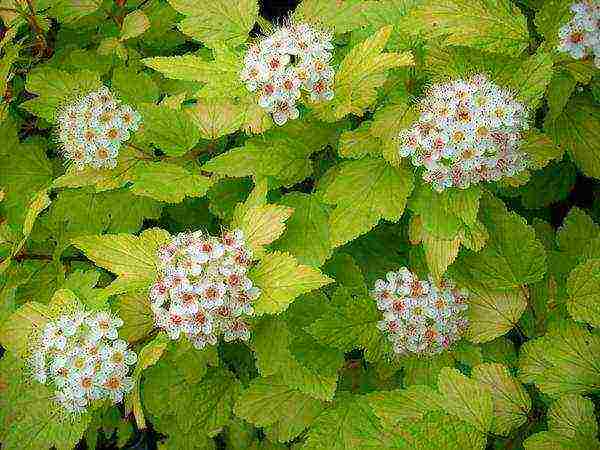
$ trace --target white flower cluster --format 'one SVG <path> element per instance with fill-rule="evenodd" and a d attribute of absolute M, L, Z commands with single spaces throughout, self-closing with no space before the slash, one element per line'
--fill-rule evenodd
<path fill-rule="evenodd" d="M 288 119 L 296 119 L 300 115 L 295 103 L 301 96 L 301 87 L 307 91 L 313 101 L 330 100 L 335 96 L 332 90 L 334 71 L 330 63 L 332 56 L 330 52 L 333 48 L 332 35 L 314 29 L 307 24 L 281 26 L 271 35 L 262 39 L 258 43 L 251 46 L 245 58 L 245 66 L 240 75 L 248 90 L 260 93 L 258 104 L 272 114 L 274 122 L 279 125 L 285 124 Z"/>
<path fill-rule="evenodd" d="M 73 163 L 79 169 L 89 166 L 97 168 L 111 168 L 116 165 L 118 153 L 122 143 L 130 138 L 130 131 L 137 130 L 141 122 L 141 115 L 130 106 L 121 104 L 105 86 L 98 90 L 90 93 L 80 100 L 63 108 L 59 113 L 57 118 L 58 128 L 58 140 L 65 158 Z"/>
<path fill-rule="evenodd" d="M 432 355 L 442 352 L 458 340 L 469 324 L 464 311 L 468 310 L 467 292 L 456 289 L 451 281 L 443 280 L 442 285 L 438 286 L 432 280 L 422 281 L 404 266 L 398 272 L 389 272 L 386 276 L 386 280 L 377 280 L 372 295 L 383 314 L 384 319 L 378 324 L 379 328 L 386 333 L 393 346 L 395 353 L 399 355 L 409 354 Z"/>
<path fill-rule="evenodd" d="M 217 344 L 218 337 L 222 335 L 227 342 L 236 339 L 246 340 L 250 339 L 250 330 L 243 317 L 253 314 L 252 302 L 260 296 L 260 291 L 245 274 L 252 261 L 252 253 L 245 247 L 243 233 L 239 230 L 223 233 L 220 238 L 204 234 L 200 231 L 179 234 L 168 244 L 159 249 L 158 254 L 160 274 L 150 291 L 150 298 L 157 326 L 165 330 L 171 339 L 178 339 L 181 334 L 185 334 L 196 348 Z"/>
<path fill-rule="evenodd" d="M 560 42 L 558 50 L 562 52 L 568 53 L 574 58 L 579 60 L 590 56 L 594 56 L 594 63 L 597 68 L 600 68 L 600 3 L 596 0 L 576 2 L 571 5 L 571 10 L 574 15 L 568 23 L 560 28 L 559 33 Z"/>
<path fill-rule="evenodd" d="M 412 164 L 426 168 L 422 178 L 429 183 L 438 191 L 451 187 L 466 188 L 479 182 L 496 181 L 506 176 L 513 176 L 525 169 L 527 165 L 526 155 L 520 151 L 521 132 L 528 128 L 526 111 L 523 105 L 515 100 L 511 93 L 498 87 L 484 75 L 476 75 L 465 81 L 461 79 L 447 83 L 434 85 L 420 104 L 420 119 L 411 127 L 400 132 L 400 157 L 412 157 Z"/>
<path fill-rule="evenodd" d="M 89 403 L 95 400 L 109 398 L 116 403 L 120 402 L 125 394 L 133 388 L 133 379 L 128 375 L 131 365 L 135 364 L 137 357 L 133 351 L 129 350 L 126 342 L 118 338 L 118 328 L 123 325 L 123 321 L 107 312 L 93 312 L 80 310 L 71 314 L 66 314 L 53 321 L 47 323 L 31 347 L 30 364 L 35 379 L 43 384 L 50 382 L 56 389 L 55 398 L 67 411 L 78 413 L 84 411 Z"/>

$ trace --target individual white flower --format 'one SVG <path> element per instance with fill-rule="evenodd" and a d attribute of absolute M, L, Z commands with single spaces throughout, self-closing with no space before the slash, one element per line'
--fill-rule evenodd
<path fill-rule="evenodd" d="M 312 101 L 330 100 L 334 97 L 333 86 L 334 71 L 331 65 L 332 35 L 304 24 L 288 25 L 278 28 L 269 36 L 263 38 L 249 47 L 240 76 L 249 91 L 258 93 L 258 104 L 271 113 L 276 124 L 281 125 L 300 116 L 296 103 L 301 97 L 301 88 L 309 92 Z"/>
<path fill-rule="evenodd" d="M 424 168 L 423 179 L 439 191 L 451 187 L 466 188 L 473 184 L 489 181 L 496 181 L 502 178 L 516 175 L 527 167 L 527 155 L 520 151 L 521 133 L 528 128 L 525 106 L 515 100 L 510 92 L 503 90 L 487 79 L 485 75 L 479 74 L 467 80 L 456 80 L 448 83 L 434 85 L 420 103 L 421 113 L 417 122 L 408 129 L 402 130 L 398 136 L 399 144 L 398 153 L 400 157 L 410 157 L 413 165 Z"/>
<path fill-rule="evenodd" d="M 245 274 L 252 261 L 252 254 L 245 246 L 243 233 L 238 229 L 215 237 L 198 232 L 179 234 L 157 251 L 157 262 L 159 269 L 159 275 L 149 292 L 152 309 L 157 327 L 165 330 L 170 339 L 176 340 L 182 335 L 186 336 L 195 347 L 202 348 L 207 345 L 214 345 L 221 336 L 227 339 L 249 339 L 250 332 L 242 317 L 253 315 L 252 303 L 260 296 L 260 291 Z"/>
<path fill-rule="evenodd" d="M 130 132 L 138 129 L 141 122 L 141 116 L 128 105 L 121 105 L 108 88 L 103 87 L 95 91 L 91 92 L 81 99 L 65 106 L 57 113 L 57 139 L 64 157 L 78 169 L 89 166 L 97 168 L 111 168 L 115 166 L 121 145 L 130 138 Z"/>
<path fill-rule="evenodd" d="M 118 329 L 124 322 L 120 319 L 107 312 L 92 312 L 81 309 L 67 313 L 47 323 L 39 335 L 34 337 L 31 342 L 29 363 L 33 378 L 41 383 L 50 384 L 56 389 L 55 398 L 67 411 L 75 413 L 83 412 L 91 401 L 109 397 L 116 400 L 122 397 L 104 386 L 107 379 L 118 379 L 121 392 L 126 392 L 130 383 L 127 377 L 130 368 L 137 360 L 136 354 L 128 348 L 128 344 L 118 338 Z M 104 101 L 98 97 L 97 102 Z"/>
<path fill-rule="evenodd" d="M 377 280 L 371 294 L 383 316 L 383 320 L 377 323 L 377 327 L 388 337 L 396 354 L 434 355 L 446 349 L 459 339 L 468 325 L 465 313 L 468 307 L 466 292 L 457 290 L 449 280 L 443 280 L 438 286 L 431 280 L 420 280 L 404 266 L 399 271 L 387 273 L 386 280 Z"/>

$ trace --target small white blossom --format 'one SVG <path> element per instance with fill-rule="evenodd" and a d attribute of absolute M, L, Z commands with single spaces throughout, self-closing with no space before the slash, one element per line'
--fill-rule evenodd
<path fill-rule="evenodd" d="M 331 34 L 315 29 L 307 24 L 282 26 L 269 36 L 263 38 L 249 48 L 245 58 L 245 65 L 239 76 L 249 91 L 258 93 L 258 104 L 270 112 L 276 124 L 281 125 L 300 116 L 296 103 L 301 97 L 301 89 L 307 91 L 312 102 L 329 101 L 334 97 L 333 87 L 334 71 L 331 64 L 333 46 Z"/>
<path fill-rule="evenodd" d="M 260 291 L 245 274 L 252 260 L 252 253 L 245 247 L 243 234 L 240 229 L 230 232 L 225 232 L 220 238 L 206 235 L 199 231 L 192 233 L 183 233 L 174 237 L 171 242 L 158 249 L 157 256 L 159 275 L 149 292 L 152 309 L 157 327 L 165 330 L 170 339 L 177 340 L 183 333 L 197 349 L 209 345 L 215 345 L 221 335 L 226 341 L 238 339 L 246 341 L 250 338 L 250 330 L 243 318 L 253 314 L 252 303 L 260 296 Z"/>
<path fill-rule="evenodd" d="M 128 344 L 118 338 L 118 328 L 123 325 L 123 321 L 107 312 L 93 312 L 80 310 L 73 313 L 65 314 L 53 321 L 48 322 L 31 344 L 29 363 L 33 378 L 43 384 L 50 383 L 56 390 L 54 399 L 69 412 L 82 413 L 92 401 L 104 398 L 110 398 L 117 402 L 132 387 L 131 379 L 126 376 L 130 368 L 137 360 L 136 354 L 128 348 Z"/>
<path fill-rule="evenodd" d="M 58 113 L 57 120 L 58 127 L 57 136 L 64 157 L 79 169 L 89 166 L 97 168 L 111 168 L 115 166 L 121 144 L 130 138 L 130 132 L 138 129 L 141 122 L 141 115 L 127 105 L 121 105 L 108 88 L 103 87 L 98 90 L 90 93 L 76 102 L 66 106 Z"/>
<path fill-rule="evenodd" d="M 593 58 L 595 66 L 600 68 L 600 3 L 595 0 L 585 0 L 571 5 L 571 9 L 573 16 L 570 21 L 559 29 L 559 42 L 558 49 L 560 52 L 567 53 L 573 58 L 578 60 L 590 57 Z"/>
<path fill-rule="evenodd" d="M 444 84 L 434 85 L 420 104 L 420 118 L 411 128 L 403 130 L 399 136 L 399 156 L 411 157 L 413 165 L 424 168 L 423 179 L 429 183 L 439 192 L 450 187 L 465 188 L 481 182 L 496 181 L 504 177 L 516 175 L 527 167 L 527 155 L 520 151 L 521 133 L 528 128 L 526 111 L 523 105 L 514 99 L 511 93 L 500 88 L 482 75 L 476 75 L 467 80 L 457 80 Z"/>
<path fill-rule="evenodd" d="M 386 280 L 377 280 L 371 294 L 384 318 L 376 326 L 388 336 L 395 352 L 399 355 L 409 354 L 432 355 L 442 352 L 458 340 L 468 324 L 465 312 L 468 308 L 466 292 L 458 290 L 449 280 L 443 280 L 441 286 L 437 286 L 431 279 L 424 281 L 420 280 L 404 266 L 399 271 L 387 273 Z"/>

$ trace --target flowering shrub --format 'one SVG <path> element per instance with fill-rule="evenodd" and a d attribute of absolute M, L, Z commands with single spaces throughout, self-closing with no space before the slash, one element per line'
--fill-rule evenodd
<path fill-rule="evenodd" d="M 598 0 L 294 0 L 284 12 L 284 2 L 261 0 L 0 0 L 0 446 L 2 450 L 137 449 L 186 450 L 372 450 L 597 449 L 600 375 L 600 104 Z"/>

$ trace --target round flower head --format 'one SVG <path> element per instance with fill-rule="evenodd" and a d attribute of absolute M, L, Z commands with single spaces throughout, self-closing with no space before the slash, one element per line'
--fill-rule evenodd
<path fill-rule="evenodd" d="M 90 93 L 84 97 L 64 107 L 57 116 L 57 138 L 65 158 L 79 169 L 89 166 L 97 168 L 111 168 L 115 166 L 121 144 L 129 139 L 131 131 L 137 130 L 141 122 L 141 116 L 128 105 L 122 105 L 105 86 L 98 90 Z"/>
<path fill-rule="evenodd" d="M 383 320 L 377 325 L 388 337 L 396 354 L 434 355 L 443 351 L 459 340 L 468 323 L 465 312 L 468 308 L 467 293 L 456 289 L 451 281 L 444 279 L 440 285 L 436 285 L 432 280 L 422 281 L 408 269 L 404 267 L 398 271 L 388 273 L 385 280 L 377 280 L 371 294 L 383 314 Z"/>
<path fill-rule="evenodd" d="M 594 63 L 596 67 L 600 68 L 600 3 L 596 0 L 584 0 L 584 1 L 573 3 L 570 8 L 573 15 L 570 21 L 559 29 L 559 40 L 558 51 L 569 54 L 573 58 L 578 60 L 590 57 L 594 58 Z"/>
<path fill-rule="evenodd" d="M 307 24 L 280 26 L 275 32 L 250 47 L 245 58 L 245 64 L 240 76 L 249 91 L 257 92 L 259 105 L 271 113 L 275 124 L 284 125 L 288 120 L 297 118 L 299 114 L 296 103 L 301 96 L 301 90 L 306 91 L 312 101 L 330 100 L 334 97 L 333 86 L 334 71 L 330 63 L 332 56 L 330 52 L 333 48 L 331 35 L 313 28 Z"/>
<path fill-rule="evenodd" d="M 400 157 L 411 157 L 413 165 L 425 168 L 423 179 L 439 191 L 450 187 L 465 188 L 481 182 L 496 181 L 504 177 L 514 176 L 527 167 L 527 155 L 520 151 L 521 132 L 528 128 L 526 111 L 523 105 L 515 100 L 511 93 L 498 87 L 483 75 L 476 75 L 467 80 L 458 80 L 443 84 L 434 85 L 420 104 L 420 117 L 412 127 L 401 132 L 399 138 L 400 144 L 399 153 Z"/>
<path fill-rule="evenodd" d="M 216 237 L 204 234 L 200 231 L 179 234 L 173 238 L 171 242 L 159 248 L 157 254 L 159 275 L 150 290 L 149 295 L 157 326 L 165 331 L 171 339 L 177 340 L 181 335 L 185 335 L 197 349 L 208 345 L 215 345 L 220 335 L 227 341 L 238 339 L 246 341 L 250 338 L 249 328 L 243 317 L 253 315 L 253 303 L 260 294 L 259 290 L 245 274 L 252 260 L 251 252 L 245 247 L 243 234 L 239 229 Z"/>
<path fill-rule="evenodd" d="M 81 310 L 73 313 L 66 314 L 53 321 L 48 322 L 32 342 L 29 360 L 29 365 L 34 379 L 43 384 L 51 384 L 55 389 L 55 400 L 69 412 L 82 413 L 92 401 L 108 398 L 116 403 L 121 401 L 125 393 L 129 392 L 133 386 L 133 379 L 128 376 L 131 367 L 137 360 L 136 354 L 128 348 L 128 344 L 118 338 L 117 328 L 123 324 L 122 320 L 106 312 L 93 312 Z"/>

